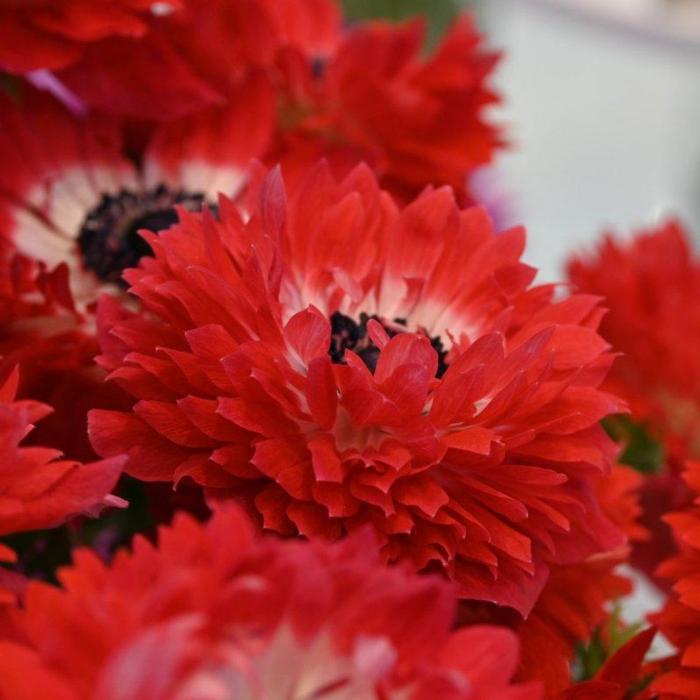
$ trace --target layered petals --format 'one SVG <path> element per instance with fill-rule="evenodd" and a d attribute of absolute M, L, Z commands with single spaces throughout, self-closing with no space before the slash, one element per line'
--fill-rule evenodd
<path fill-rule="evenodd" d="M 660 565 L 657 574 L 672 583 L 673 593 L 661 612 L 652 619 L 659 629 L 678 650 L 678 654 L 667 662 L 665 671 L 654 680 L 653 688 L 664 697 L 694 699 L 700 692 L 700 657 L 698 653 L 700 636 L 700 513 L 698 493 L 700 493 L 700 463 L 689 462 L 684 477 L 695 498 L 693 503 L 684 510 L 669 514 L 665 518 L 671 527 L 679 551 Z"/>
<path fill-rule="evenodd" d="M 0 168 L 0 236 L 24 255 L 36 259 L 50 268 L 66 266 L 72 294 L 81 311 L 88 309 L 102 289 L 118 294 L 122 268 L 137 262 L 149 249 L 136 234 L 139 227 L 169 226 L 176 218 L 174 205 L 197 210 L 207 203 L 214 203 L 219 192 L 234 195 L 243 187 L 250 158 L 268 138 L 267 119 L 256 120 L 270 109 L 270 95 L 263 84 L 252 79 L 246 86 L 248 99 L 239 106 L 236 102 L 221 110 L 203 111 L 185 123 L 173 122 L 154 130 L 146 145 L 140 169 L 126 156 L 123 141 L 124 125 L 114 118 L 74 115 L 54 98 L 25 86 L 15 98 L 0 95 L 0 142 L 4 158 Z"/>
<path fill-rule="evenodd" d="M 28 530 L 53 527 L 82 512 L 97 513 L 107 505 L 114 505 L 119 501 L 108 495 L 121 471 L 122 459 L 114 458 L 86 465 L 59 459 L 60 453 L 50 448 L 20 446 L 21 442 L 31 430 L 34 423 L 50 413 L 50 407 L 31 400 L 14 400 L 19 378 L 15 370 L 0 387 L 0 463 L 2 467 L 0 474 L 0 535 Z"/>
<path fill-rule="evenodd" d="M 55 70 L 65 67 L 78 59 L 87 44 L 114 36 L 142 37 L 147 31 L 148 11 L 153 4 L 152 0 L 70 0 L 58 3 L 45 0 L 26 2 L 19 0 L 7 0 L 0 11 L 0 66 L 3 70 L 15 73 L 24 73 L 39 69 Z"/>
<path fill-rule="evenodd" d="M 184 514 L 177 516 L 172 526 L 161 530 L 157 548 L 139 537 L 131 553 L 120 551 L 111 566 L 106 566 L 89 551 L 77 551 L 74 566 L 61 571 L 62 590 L 38 582 L 29 587 L 24 609 L 13 614 L 14 639 L 0 641 L 1 699 L 28 698 L 40 688 L 49 688 L 51 697 L 70 699 L 175 700 L 233 697 L 347 700 L 383 698 L 478 700 L 536 700 L 542 697 L 537 686 L 510 684 L 518 653 L 516 636 L 505 630 L 480 625 L 450 633 L 455 603 L 450 586 L 436 577 L 418 577 L 401 568 L 386 569 L 376 555 L 371 536 L 366 531 L 335 545 L 256 538 L 241 511 L 224 509 L 203 526 Z"/>
<path fill-rule="evenodd" d="M 413 197 L 428 183 L 451 185 L 460 196 L 467 193 L 469 175 L 478 167 L 490 162 L 494 151 L 504 144 L 497 128 L 485 119 L 485 109 L 499 100 L 486 81 L 498 59 L 497 54 L 482 49 L 482 40 L 470 19 L 465 15 L 452 26 L 433 55 L 421 58 L 425 29 L 420 21 L 394 26 L 378 22 L 354 28 L 345 35 L 334 53 L 326 57 L 306 57 L 290 49 L 280 62 L 289 79 L 283 97 L 283 110 L 291 128 L 283 130 L 273 161 L 282 160 L 293 177 L 296 170 L 321 157 L 329 158 L 337 174 L 345 174 L 359 160 L 368 161 L 381 178 L 384 186 L 403 198 Z M 365 70 L 369 62 L 374 67 L 370 74 Z"/>
<path fill-rule="evenodd" d="M 264 527 L 288 535 L 338 537 L 366 523 L 375 528 L 387 561 L 410 561 L 417 569 L 440 569 L 459 583 L 460 595 L 511 606 L 527 616 L 547 579 L 550 565 L 575 563 L 623 544 L 624 536 L 600 510 L 593 484 L 608 473 L 615 448 L 597 423 L 605 415 L 623 409 L 617 399 L 597 389 L 612 358 L 595 329 L 600 314 L 595 297 L 553 302 L 551 287 L 529 288 L 534 272 L 518 260 L 525 240 L 521 229 L 495 235 L 483 210 L 459 210 L 449 189 L 430 190 L 400 211 L 364 166 L 337 183 L 321 165 L 287 201 L 278 172 L 269 173 L 251 198 L 245 221 L 231 202 L 221 199 L 218 219 L 181 212 L 181 223 L 158 236 L 145 234 L 156 255 L 125 275 L 144 310 L 137 314 L 105 298 L 100 310 L 101 363 L 134 399 L 132 413 L 94 411 L 89 419 L 92 444 L 100 456 L 128 453 L 127 471 L 142 479 L 178 481 L 188 477 L 206 488 L 211 499 L 242 499 Z"/>
<path fill-rule="evenodd" d="M 646 424 L 652 433 L 664 441 L 670 457 L 682 462 L 689 455 L 698 455 L 700 447 L 697 443 L 700 424 L 700 359 L 695 351 L 696 341 L 694 336 L 700 328 L 700 312 L 695 301 L 700 291 L 700 263 L 692 254 L 688 233 L 678 221 L 671 220 L 639 233 L 626 242 L 609 236 L 604 239 L 595 253 L 574 258 L 569 265 L 569 276 L 576 287 L 586 292 L 605 296 L 611 310 L 601 325 L 601 334 L 624 354 L 615 364 L 609 380 L 615 391 L 628 398 L 634 418 Z"/>

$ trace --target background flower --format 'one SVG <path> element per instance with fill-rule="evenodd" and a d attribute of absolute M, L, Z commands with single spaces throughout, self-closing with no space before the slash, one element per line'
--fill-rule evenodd
<path fill-rule="evenodd" d="M 446 698 L 480 700 L 541 698 L 536 685 L 511 685 L 509 681 L 517 662 L 517 641 L 512 633 L 497 628 L 477 627 L 450 633 L 455 603 L 449 586 L 434 577 L 410 576 L 403 568 L 384 568 L 367 533 L 334 545 L 255 538 L 248 522 L 238 510 L 224 510 L 204 526 L 181 514 L 170 528 L 162 528 L 157 548 L 138 538 L 132 554 L 122 550 L 110 568 L 105 566 L 88 550 L 77 551 L 75 565 L 61 572 L 62 589 L 36 583 L 29 588 L 25 607 L 10 619 L 15 639 L 0 641 L 3 682 L 0 697 L 15 700 L 35 694 L 63 700 L 96 697 L 106 700 L 215 699 L 226 697 L 355 699 L 362 698 Z"/>
<path fill-rule="evenodd" d="M 224 121 L 202 116 L 186 134 L 171 125 L 155 131 L 149 138 L 139 168 L 128 158 L 123 143 L 123 125 L 117 120 L 91 115 L 86 117 L 74 116 L 55 99 L 25 86 L 18 97 L 0 96 L 0 144 L 4 155 L 0 170 L 0 234 L 22 253 L 53 267 L 62 264 L 68 265 L 70 287 L 81 310 L 95 301 L 101 287 L 116 291 L 123 268 L 135 264 L 149 249 L 136 233 L 141 226 L 155 231 L 176 221 L 174 204 L 199 210 L 204 202 L 215 202 L 219 191 L 234 195 L 245 181 L 248 161 L 260 141 L 265 141 L 264 124 L 257 128 L 255 105 L 267 98 L 252 86 L 242 107 L 229 110 Z"/>
<path fill-rule="evenodd" d="M 681 511 L 666 515 L 665 519 L 671 526 L 679 552 L 661 564 L 657 574 L 673 583 L 673 594 L 661 612 L 653 618 L 660 630 L 678 650 L 678 656 L 668 661 L 668 668 L 654 681 L 653 688 L 664 697 L 692 698 L 700 694 L 700 666 L 697 649 L 700 642 L 700 602 L 698 596 L 698 583 L 700 572 L 700 555 L 697 536 L 700 525 L 700 514 L 698 494 L 700 490 L 700 463 L 690 462 L 685 473 L 685 480 L 695 496 L 693 504 Z"/>

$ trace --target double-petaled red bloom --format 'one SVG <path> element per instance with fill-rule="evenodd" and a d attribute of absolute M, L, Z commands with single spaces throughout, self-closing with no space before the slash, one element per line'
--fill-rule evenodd
<path fill-rule="evenodd" d="M 608 235 L 595 253 L 575 257 L 569 264 L 569 278 L 581 291 L 604 295 L 610 311 L 601 324 L 601 334 L 622 353 L 615 363 L 606 384 L 607 388 L 628 401 L 632 417 L 663 449 L 662 474 L 649 476 L 642 487 L 641 500 L 645 511 L 643 521 L 652 533 L 650 541 L 636 545 L 632 561 L 650 574 L 673 550 L 673 541 L 669 529 L 661 520 L 665 512 L 683 507 L 689 499 L 680 474 L 687 458 L 700 456 L 700 363 L 696 347 L 700 341 L 700 313 L 696 300 L 700 292 L 700 261 L 693 255 L 687 234 L 678 222 L 671 221 L 641 232 L 628 240 L 616 240 Z"/>
<path fill-rule="evenodd" d="M 677 656 L 669 662 L 670 668 L 656 679 L 653 686 L 663 697 L 688 699 L 700 697 L 700 499 L 700 463 L 692 462 L 687 465 L 685 476 L 686 483 L 696 497 L 694 503 L 685 510 L 667 515 L 664 519 L 671 525 L 679 552 L 659 566 L 658 575 L 673 583 L 673 594 L 661 612 L 654 619 L 660 630 L 678 650 Z"/>
<path fill-rule="evenodd" d="M 360 167 L 339 183 L 320 165 L 286 205 L 278 175 L 270 173 L 242 217 L 229 200 L 220 201 L 219 218 L 182 213 L 182 223 L 159 235 L 145 234 L 156 255 L 125 275 L 144 310 L 136 315 L 106 298 L 102 308 L 102 363 L 135 400 L 132 413 L 96 411 L 91 414 L 91 439 L 99 455 L 128 454 L 127 470 L 140 479 L 178 481 L 186 476 L 204 486 L 213 498 L 236 498 L 258 513 L 264 527 L 283 533 L 338 537 L 368 522 L 380 536 L 387 561 L 410 560 L 418 569 L 442 569 L 459 583 L 461 596 L 504 603 L 527 615 L 546 580 L 550 563 L 574 563 L 622 544 L 622 535 L 601 513 L 592 486 L 608 470 L 615 448 L 597 423 L 604 415 L 620 410 L 619 401 L 597 389 L 613 357 L 595 330 L 601 312 L 596 298 L 581 296 L 554 303 L 551 287 L 529 287 L 535 271 L 519 261 L 525 239 L 521 229 L 495 234 L 482 209 L 459 210 L 448 187 L 428 192 L 400 211 L 366 168 Z"/>
<path fill-rule="evenodd" d="M 30 584 L 23 609 L 15 612 L 0 644 L 1 700 L 38 697 L 60 700 L 222 700 L 228 698 L 318 700 L 540 700 L 538 686 L 510 684 L 518 656 L 516 635 L 504 629 L 481 626 L 450 632 L 456 605 L 451 587 L 438 578 L 412 575 L 402 568 L 385 568 L 367 531 L 334 545 L 255 538 L 249 523 L 238 510 L 223 510 L 205 526 L 181 514 L 170 528 L 162 528 L 157 548 L 138 538 L 131 554 L 123 550 L 108 567 L 89 550 L 76 551 L 75 565 L 58 574 L 64 589 L 38 583 Z"/>
<path fill-rule="evenodd" d="M 616 241 L 612 236 L 605 239 L 596 254 L 573 259 L 569 266 L 570 279 L 582 291 L 605 296 L 610 311 L 601 324 L 601 334 L 623 353 L 611 371 L 610 386 L 629 401 L 633 417 L 647 423 L 653 433 L 663 438 L 672 456 L 683 460 L 690 454 L 700 454 L 700 357 L 696 351 L 700 338 L 700 309 L 696 301 L 700 293 L 700 262 L 693 257 L 685 232 L 678 222 L 670 221 L 651 230 L 641 232 L 628 241 Z"/>
<path fill-rule="evenodd" d="M 21 442 L 32 429 L 34 423 L 50 413 L 51 407 L 29 400 L 15 400 L 19 376 L 17 370 L 3 381 L 0 392 L 0 535 L 35 529 L 52 527 L 81 512 L 98 511 L 105 505 L 115 500 L 108 496 L 120 472 L 123 460 L 115 458 L 87 465 L 59 459 L 60 453 L 50 448 L 21 446 Z"/>
<path fill-rule="evenodd" d="M 73 115 L 53 98 L 26 87 L 18 97 L 0 96 L 0 147 L 4 156 L 0 169 L 0 237 L 23 253 L 51 267 L 68 265 L 70 287 L 80 310 L 95 302 L 99 290 L 107 286 L 114 291 L 120 282 L 122 268 L 133 265 L 150 250 L 136 233 L 142 226 L 156 231 L 177 221 L 174 204 L 198 210 L 205 201 L 215 202 L 219 192 L 235 194 L 244 182 L 249 159 L 266 140 L 265 125 L 256 126 L 256 105 L 267 98 L 251 84 L 241 108 L 232 108 L 224 115 L 202 115 L 186 134 L 175 125 L 166 125 L 152 133 L 138 169 L 125 155 L 119 122 L 94 115 L 83 117 Z"/>
<path fill-rule="evenodd" d="M 427 184 L 448 184 L 461 196 L 468 194 L 470 173 L 491 160 L 494 150 L 503 144 L 497 129 L 485 119 L 485 108 L 498 100 L 485 83 L 498 57 L 481 49 L 482 39 L 466 16 L 456 22 L 432 56 L 421 57 L 425 29 L 419 21 L 397 27 L 379 23 L 356 27 L 347 33 L 334 53 L 315 62 L 297 51 L 287 51 L 282 66 L 288 77 L 281 96 L 282 125 L 268 162 L 282 162 L 291 177 L 321 157 L 328 158 L 336 175 L 345 175 L 359 160 L 369 163 L 385 187 L 404 199 L 412 198 Z"/>
<path fill-rule="evenodd" d="M 596 555 L 580 563 L 553 567 L 549 578 L 530 615 L 518 628 L 522 651 L 519 677 L 541 680 L 549 694 L 553 697 L 571 685 L 571 666 L 578 646 L 589 641 L 594 630 L 603 624 L 610 614 L 609 604 L 632 591 L 632 583 L 617 571 L 618 566 L 625 561 L 629 553 L 625 548 L 602 555 Z M 648 534 L 638 521 L 642 511 L 638 503 L 638 491 L 643 478 L 631 468 L 616 464 L 611 475 L 598 481 L 596 492 L 603 511 L 634 543 L 647 538 Z"/>
<path fill-rule="evenodd" d="M 49 447 L 29 446 L 21 444 L 32 430 L 35 423 L 51 413 L 51 407 L 33 400 L 16 400 L 19 378 L 17 368 L 0 383 L 0 536 L 31 530 L 54 527 L 81 513 L 97 514 L 106 506 L 124 504 L 121 500 L 109 495 L 121 472 L 123 459 L 114 458 L 88 464 L 61 459 L 61 452 Z M 0 566 L 0 604 L 14 600 L 14 595 L 21 590 L 23 584 L 20 578 Z M 7 546 L 0 544 L 0 561 L 13 562 L 16 554 Z"/>

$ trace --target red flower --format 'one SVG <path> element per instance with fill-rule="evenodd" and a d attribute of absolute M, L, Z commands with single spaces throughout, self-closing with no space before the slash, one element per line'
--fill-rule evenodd
<path fill-rule="evenodd" d="M 256 104 L 264 108 L 268 98 L 262 86 L 249 83 L 243 107 L 229 110 L 222 122 L 217 115 L 202 114 L 187 134 L 171 124 L 155 131 L 146 148 L 142 169 L 137 169 L 123 154 L 119 123 L 96 116 L 77 118 L 49 96 L 29 89 L 23 90 L 17 105 L 13 99 L 0 97 L 0 147 L 4 156 L 0 168 L 0 234 L 21 252 L 51 267 L 68 264 L 72 292 L 81 310 L 96 300 L 99 289 L 107 285 L 115 292 L 123 268 L 135 264 L 148 249 L 136 232 L 142 226 L 156 230 L 175 222 L 174 204 L 197 209 L 206 201 L 214 201 L 219 191 L 234 194 L 243 184 L 249 158 L 267 138 L 264 125 L 256 126 Z"/>
<path fill-rule="evenodd" d="M 0 67 L 9 72 L 24 73 L 37 69 L 60 69 L 76 61 L 80 56 L 88 43 L 115 36 L 141 37 L 148 31 L 147 18 L 153 0 L 64 0 L 58 3 L 47 0 L 4 0 L 0 12 Z"/>
<path fill-rule="evenodd" d="M 242 74 L 258 68 L 272 69 L 278 52 L 285 47 L 298 47 L 313 53 L 329 51 L 339 36 L 339 10 L 331 0 L 307 0 L 302 4 L 291 0 L 173 0 L 158 3 L 151 0 L 63 0 L 59 6 L 46 0 L 11 1 L 0 10 L 0 68 L 12 73 L 25 74 L 35 71 L 30 77 L 36 79 L 40 72 L 53 71 L 52 80 L 88 105 L 115 114 L 145 119 L 171 120 L 232 98 L 228 90 L 239 85 Z"/>
<path fill-rule="evenodd" d="M 569 266 L 570 279 L 580 290 L 605 296 L 610 309 L 601 326 L 601 334 L 622 354 L 614 365 L 605 387 L 627 400 L 632 410 L 632 418 L 665 448 L 664 473 L 647 477 L 642 488 L 643 522 L 651 532 L 652 538 L 635 545 L 631 561 L 651 576 L 658 563 L 673 553 L 672 535 L 660 516 L 680 508 L 688 502 L 688 496 L 680 475 L 687 457 L 700 456 L 700 360 L 694 347 L 700 342 L 700 314 L 696 300 L 700 291 L 700 262 L 693 256 L 686 233 L 678 222 L 672 220 L 647 231 L 642 231 L 627 241 L 617 241 L 608 235 L 596 253 L 572 259 Z"/>
<path fill-rule="evenodd" d="M 632 586 L 630 581 L 616 572 L 618 565 L 624 562 L 629 552 L 625 548 L 603 555 L 595 555 L 586 561 L 576 564 L 554 567 L 548 580 L 529 617 L 517 628 L 523 651 L 518 677 L 530 680 L 541 680 L 550 696 L 555 696 L 571 684 L 571 666 L 577 647 L 589 641 L 593 632 L 609 617 L 608 604 L 631 592 Z M 647 539 L 648 533 L 638 522 L 641 512 L 638 502 L 638 492 L 643 478 L 632 469 L 617 464 L 610 476 L 598 481 L 597 494 L 604 512 L 633 542 Z"/>
<path fill-rule="evenodd" d="M 367 532 L 333 545 L 254 538 L 249 522 L 236 510 L 223 510 L 205 526 L 184 515 L 177 516 L 171 528 L 162 528 L 157 549 L 138 538 L 132 554 L 122 551 L 108 568 L 90 550 L 77 551 L 75 565 L 60 572 L 63 590 L 36 582 L 29 587 L 24 610 L 15 612 L 13 628 L 17 639 L 0 642 L 1 698 L 46 697 L 67 700 L 98 697 L 102 700 L 216 700 L 220 698 L 316 698 L 326 700 L 397 698 L 409 700 L 525 700 L 542 698 L 537 686 L 509 684 L 517 659 L 517 638 L 507 630 L 479 626 L 450 633 L 455 603 L 450 587 L 437 578 L 409 575 L 403 568 L 384 568 L 374 553 L 375 547 Z"/>
<path fill-rule="evenodd" d="M 670 669 L 655 680 L 653 687 L 665 698 L 695 698 L 700 696 L 700 544 L 698 537 L 700 527 L 700 463 L 692 462 L 687 465 L 685 480 L 696 497 L 693 505 L 682 511 L 667 515 L 665 519 L 671 526 L 680 552 L 660 565 L 657 574 L 673 582 L 674 594 L 654 620 L 660 630 L 679 651 L 678 655 L 670 661 Z"/>
<path fill-rule="evenodd" d="M 700 340 L 700 309 L 696 303 L 700 290 L 700 262 L 693 258 L 685 231 L 677 221 L 670 221 L 651 230 L 641 232 L 627 242 L 621 242 L 607 236 L 595 254 L 571 260 L 569 271 L 572 282 L 583 291 L 604 296 L 611 311 L 602 322 L 601 334 L 624 354 L 614 365 L 610 379 L 611 386 L 629 401 L 634 418 L 648 423 L 653 431 L 663 437 L 673 457 L 684 460 L 688 454 L 700 454 L 700 359 L 695 349 Z"/>
<path fill-rule="evenodd" d="M 484 109 L 498 99 L 485 83 L 497 61 L 497 55 L 482 50 L 482 40 L 470 19 L 466 15 L 455 23 L 433 55 L 427 58 L 421 57 L 425 28 L 420 21 L 397 26 L 379 23 L 364 25 L 348 32 L 335 53 L 319 63 L 310 62 L 308 57 L 290 51 L 285 57 L 284 67 L 289 76 L 282 104 L 283 116 L 289 127 L 282 128 L 278 145 L 268 162 L 282 161 L 291 176 L 321 157 L 329 158 L 337 176 L 345 175 L 359 161 L 368 162 L 379 176 L 383 185 L 406 200 L 412 198 L 428 183 L 450 185 L 460 196 L 468 190 L 468 175 L 491 160 L 494 150 L 503 144 L 497 129 L 485 120 Z"/>
<path fill-rule="evenodd" d="M 19 376 L 16 370 L 4 382 L 0 388 L 0 489 L 0 535 L 28 530 L 52 527 L 81 512 L 99 510 L 103 505 L 114 501 L 108 494 L 121 470 L 123 459 L 115 458 L 84 466 L 72 461 L 56 461 L 60 454 L 49 448 L 19 446 L 20 442 L 32 429 L 33 423 L 47 415 L 52 410 L 48 406 L 30 400 L 16 401 L 15 397 Z"/>
<path fill-rule="evenodd" d="M 134 314 L 105 298 L 101 311 L 103 364 L 136 400 L 132 414 L 95 410 L 90 419 L 91 438 L 98 455 L 128 454 L 127 470 L 140 479 L 178 481 L 186 476 L 205 486 L 213 497 L 242 499 L 270 530 L 336 538 L 366 522 L 380 535 L 386 560 L 410 560 L 416 568 L 442 568 L 459 583 L 461 596 L 507 604 L 527 615 L 547 579 L 549 563 L 574 563 L 622 544 L 622 535 L 601 513 L 592 489 L 594 479 L 608 472 L 614 447 L 597 423 L 605 414 L 621 410 L 618 400 L 597 390 L 612 357 L 594 329 L 601 313 L 595 298 L 583 296 L 552 303 L 552 287 L 527 288 L 535 272 L 519 261 L 525 234 L 519 228 L 496 236 L 482 209 L 459 211 L 449 188 L 428 191 L 400 212 L 364 166 L 337 184 L 321 165 L 287 205 L 276 173 L 267 177 L 246 224 L 229 201 L 220 201 L 220 220 L 183 213 L 181 224 L 158 236 L 146 235 L 156 255 L 125 274 L 146 313 Z"/>
<path fill-rule="evenodd" d="M 80 513 L 97 514 L 104 506 L 121 505 L 122 501 L 108 494 L 117 481 L 124 459 L 114 458 L 89 464 L 59 459 L 61 453 L 52 448 L 20 446 L 21 442 L 33 428 L 33 424 L 51 412 L 51 407 L 31 400 L 15 400 L 19 377 L 17 369 L 0 385 L 0 536 L 30 530 L 53 527 Z M 8 601 L 19 590 L 18 578 L 0 567 L 0 603 Z M 0 546 L 0 561 L 12 562 L 15 556 L 6 546 Z"/>

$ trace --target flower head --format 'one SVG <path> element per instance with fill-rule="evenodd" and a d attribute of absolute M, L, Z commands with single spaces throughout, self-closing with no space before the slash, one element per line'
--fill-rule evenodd
<path fill-rule="evenodd" d="M 426 58 L 420 55 L 424 40 L 424 25 L 418 21 L 396 26 L 380 22 L 362 25 L 347 32 L 334 53 L 320 59 L 288 50 L 283 65 L 289 76 L 282 95 L 282 107 L 287 126 L 283 126 L 269 162 L 282 161 L 291 177 L 322 156 L 328 158 L 336 174 L 344 175 L 360 160 L 370 163 L 385 187 L 406 200 L 414 196 L 428 183 L 451 185 L 460 197 L 468 193 L 468 177 L 478 167 L 490 162 L 495 150 L 504 144 L 497 128 L 486 120 L 485 108 L 499 99 L 486 83 L 499 57 L 485 49 L 472 21 L 465 15 L 450 28 L 434 54 Z M 370 73 L 366 70 L 368 62 L 374 67 Z"/>
<path fill-rule="evenodd" d="M 91 464 L 83 465 L 74 461 L 60 460 L 60 454 L 56 450 L 44 447 L 28 447 L 20 444 L 32 429 L 34 423 L 51 412 L 51 408 L 35 401 L 15 399 L 20 374 L 16 370 L 0 385 L 0 535 L 41 528 L 53 527 L 82 512 L 99 512 L 105 505 L 117 503 L 109 494 L 121 471 L 123 459 L 114 458 Z"/>
<path fill-rule="evenodd" d="M 620 404 L 597 388 L 612 358 L 594 329 L 600 314 L 596 298 L 580 296 L 555 304 L 550 287 L 528 287 L 535 271 L 518 261 L 525 241 L 522 229 L 495 235 L 483 210 L 459 210 L 448 187 L 428 192 L 400 211 L 363 166 L 338 183 L 321 164 L 286 205 L 278 173 L 267 175 L 245 223 L 230 201 L 220 201 L 219 219 L 182 212 L 182 223 L 159 235 L 145 234 L 156 255 L 125 275 L 145 311 L 135 314 L 105 298 L 101 311 L 102 364 L 135 399 L 132 413 L 96 411 L 90 415 L 90 436 L 98 455 L 128 454 L 127 470 L 141 479 L 178 481 L 186 476 L 207 488 L 212 497 L 242 499 L 269 530 L 334 538 L 369 522 L 380 536 L 387 561 L 410 560 L 416 568 L 440 568 L 460 583 L 460 595 L 510 605 L 527 615 L 546 580 L 549 562 L 576 562 L 621 543 L 621 533 L 602 515 L 593 492 L 593 480 L 608 471 L 614 447 L 597 423 Z"/>
<path fill-rule="evenodd" d="M 699 455 L 700 405 L 700 359 L 695 349 L 700 339 L 700 311 L 696 302 L 700 289 L 700 263 L 692 255 L 686 233 L 677 221 L 670 221 L 649 230 L 640 232 L 628 241 L 620 241 L 607 236 L 595 254 L 578 256 L 569 263 L 569 275 L 575 286 L 584 292 L 604 295 L 610 310 L 601 327 L 601 334 L 624 354 L 615 364 L 610 376 L 610 386 L 629 401 L 634 418 L 646 423 L 655 434 L 663 438 L 671 454 L 682 461 L 690 454 Z"/>
<path fill-rule="evenodd" d="M 74 566 L 61 571 L 62 590 L 38 582 L 29 587 L 24 610 L 15 612 L 13 622 L 17 640 L 0 641 L 1 698 L 51 697 L 69 700 L 98 697 L 102 700 L 220 700 L 224 698 L 365 699 L 426 700 L 439 697 L 451 700 L 538 700 L 542 696 L 536 685 L 512 685 L 509 680 L 517 662 L 517 640 L 510 631 L 482 626 L 450 633 L 455 607 L 451 588 L 438 578 L 410 575 L 404 568 L 384 568 L 367 531 L 334 545 L 254 537 L 249 521 L 236 509 L 223 509 L 205 527 L 186 515 L 177 516 L 172 526 L 161 530 L 157 548 L 138 537 L 132 553 L 122 551 L 108 567 L 88 550 L 77 551 Z"/>
<path fill-rule="evenodd" d="M 79 309 L 84 310 L 95 301 L 100 289 L 117 290 L 123 268 L 134 265 L 149 249 L 137 233 L 141 226 L 156 231 L 177 221 L 174 205 L 198 210 L 205 201 L 214 202 L 219 191 L 234 195 L 245 180 L 244 169 L 258 142 L 267 139 L 263 130 L 252 125 L 256 117 L 255 105 L 266 102 L 263 92 L 251 84 L 244 107 L 228 111 L 224 120 L 220 115 L 202 114 L 185 134 L 174 124 L 155 130 L 147 145 L 141 168 L 136 168 L 123 151 L 121 123 L 95 115 L 84 117 L 74 116 L 53 98 L 25 86 L 17 98 L 0 97 L 0 142 L 4 158 L 0 167 L 0 236 L 23 253 L 51 268 L 67 264 L 70 287 Z"/>
<path fill-rule="evenodd" d="M 694 503 L 683 510 L 666 515 L 665 519 L 671 527 L 678 547 L 678 552 L 660 565 L 657 574 L 673 583 L 673 593 L 661 612 L 654 617 L 654 622 L 678 651 L 677 656 L 669 660 L 667 672 L 662 674 L 655 680 L 653 688 L 664 697 L 692 698 L 700 694 L 700 660 L 698 653 L 700 634 L 700 587 L 698 583 L 700 576 L 700 548 L 698 538 L 700 527 L 700 463 L 690 461 L 685 472 L 685 481 L 695 497 Z"/>
<path fill-rule="evenodd" d="M 132 37 L 142 37 L 148 30 L 147 18 L 154 0 L 67 0 L 57 3 L 46 0 L 34 0 L 27 2 L 20 0 L 6 0 L 0 10 L 0 66 L 3 70 L 15 73 L 24 73 L 38 69 L 60 69 L 76 61 L 89 43 L 115 36 Z"/>

